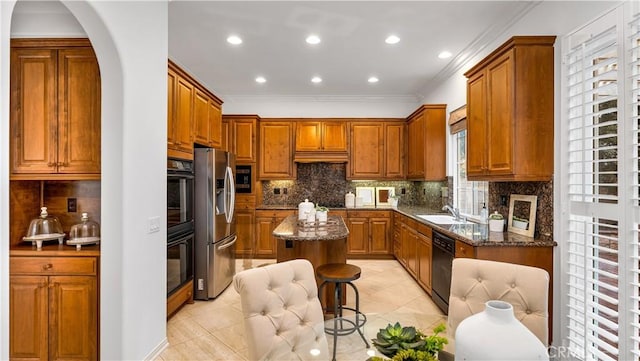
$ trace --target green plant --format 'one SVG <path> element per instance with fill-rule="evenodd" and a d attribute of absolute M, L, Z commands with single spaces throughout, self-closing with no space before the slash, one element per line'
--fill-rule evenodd
<path fill-rule="evenodd" d="M 522 218 L 514 216 L 513 215 L 513 220 L 524 222 L 528 223 L 529 221 L 530 220 Z"/>
<path fill-rule="evenodd" d="M 500 214 L 496 212 L 498 211 L 496 211 L 490 215 L 489 218 L 489 219 L 498 220 L 502 220 L 505 218 Z"/>
<path fill-rule="evenodd" d="M 328 212 L 329 209 L 327 207 L 323 206 L 316 206 L 316 208 L 315 208 L 317 212 Z"/>
<path fill-rule="evenodd" d="M 428 336 L 421 332 L 414 327 L 402 327 L 397 321 L 394 325 L 389 324 L 386 328 L 380 329 L 375 338 L 371 341 L 378 351 L 393 361 L 401 361 L 405 360 L 418 361 L 428 361 L 435 360 L 434 355 L 441 350 L 448 341 L 445 337 L 438 335 L 446 329 L 445 325 L 441 324 L 434 328 L 432 335 Z M 383 360 L 379 357 L 377 361 Z M 377 360 L 373 358 L 370 360 Z"/>

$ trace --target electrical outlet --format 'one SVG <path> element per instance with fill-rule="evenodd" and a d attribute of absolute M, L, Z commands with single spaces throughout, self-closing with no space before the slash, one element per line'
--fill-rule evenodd
<path fill-rule="evenodd" d="M 507 206 L 507 196 L 505 195 L 500 195 L 500 205 L 503 206 Z"/>
<path fill-rule="evenodd" d="M 275 195 L 279 195 L 280 193 L 280 188 L 274 188 L 274 193 Z"/>
<path fill-rule="evenodd" d="M 159 216 L 155 216 L 153 217 L 149 217 L 148 220 L 148 234 L 158 232 L 160 231 L 160 218 Z"/>
<path fill-rule="evenodd" d="M 283 194 L 286 194 L 284 195 L 288 194 L 288 189 L 287 188 L 283 188 Z"/>
<path fill-rule="evenodd" d="M 406 194 L 406 190 L 403 186 L 403 188 L 401 188 L 401 193 L 402 195 Z"/>
<path fill-rule="evenodd" d="M 77 199 L 75 198 L 67 198 L 67 212 L 69 213 L 73 213 L 77 212 Z"/>

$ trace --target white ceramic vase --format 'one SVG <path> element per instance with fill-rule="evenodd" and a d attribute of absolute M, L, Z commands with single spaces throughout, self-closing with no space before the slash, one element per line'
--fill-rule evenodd
<path fill-rule="evenodd" d="M 503 301 L 492 300 L 487 302 L 484 311 L 468 317 L 459 324 L 455 333 L 455 360 L 490 360 L 494 361 L 503 360 L 518 360 L 522 361 L 533 360 L 550 360 L 546 348 L 540 340 L 525 326 L 515 318 L 512 305 Z"/>

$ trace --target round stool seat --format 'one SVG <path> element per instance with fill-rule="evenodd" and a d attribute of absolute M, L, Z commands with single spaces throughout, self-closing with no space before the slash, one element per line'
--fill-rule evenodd
<path fill-rule="evenodd" d="M 361 272 L 361 268 L 357 266 L 349 264 L 334 263 L 332 264 L 325 264 L 317 267 L 316 272 L 319 278 L 327 282 L 349 282 L 360 278 Z"/>

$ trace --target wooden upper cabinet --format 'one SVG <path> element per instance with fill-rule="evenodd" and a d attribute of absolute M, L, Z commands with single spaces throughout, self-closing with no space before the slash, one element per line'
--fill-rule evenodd
<path fill-rule="evenodd" d="M 553 173 L 553 118 L 553 81 L 554 65 L 553 60 L 555 36 L 517 36 L 510 39 L 466 73 L 467 81 L 467 171 L 469 180 L 512 181 L 542 181 L 551 180 Z"/>
<path fill-rule="evenodd" d="M 413 180 L 440 181 L 446 178 L 446 104 L 430 104 L 428 105 L 423 105 L 414 112 L 408 119 L 407 178 Z"/>
<path fill-rule="evenodd" d="M 229 138 L 228 145 L 229 151 L 236 154 L 236 162 L 241 163 L 255 163 L 257 160 L 257 148 L 256 144 L 257 138 L 257 123 L 260 118 L 256 115 L 224 115 L 223 118 L 229 123 Z"/>
<path fill-rule="evenodd" d="M 384 124 L 381 122 L 352 122 L 350 127 L 351 131 L 351 151 L 350 162 L 347 174 L 347 178 L 352 179 L 378 179 L 384 177 Z"/>
<path fill-rule="evenodd" d="M 209 121 L 210 135 L 209 142 L 210 146 L 218 149 L 222 149 L 223 140 L 222 121 L 222 116 L 221 103 L 213 99 L 209 99 L 208 104 L 209 109 L 208 114 Z"/>
<path fill-rule="evenodd" d="M 405 126 L 404 121 L 387 119 L 376 121 L 354 121 L 350 123 L 351 138 L 350 147 L 350 163 L 347 169 L 347 179 L 405 179 L 405 162 L 404 158 L 405 150 Z"/>
<path fill-rule="evenodd" d="M 301 121 L 295 122 L 296 133 L 295 140 L 295 161 L 301 162 L 312 161 L 347 161 L 348 153 L 347 122 L 340 120 L 316 121 L 306 121 Z"/>
<path fill-rule="evenodd" d="M 258 176 L 261 180 L 274 179 L 295 179 L 295 170 L 293 164 L 293 124 L 289 121 L 267 121 L 261 120 L 259 127 L 259 147 Z"/>
<path fill-rule="evenodd" d="M 68 42 L 61 40 L 44 41 L 43 39 L 13 39 L 12 43 L 11 56 L 11 165 L 12 179 L 42 179 L 55 174 L 57 179 L 99 179 L 101 167 L 100 147 L 101 121 L 100 107 L 101 97 L 101 87 L 100 74 L 97 60 L 88 40 L 84 39 L 76 39 Z"/>
<path fill-rule="evenodd" d="M 192 127 L 194 142 L 205 146 L 217 148 L 221 148 L 221 123 L 222 119 L 221 112 L 221 101 L 214 96 L 209 94 L 196 87 L 194 97 L 194 113 Z"/>
<path fill-rule="evenodd" d="M 188 159 L 193 159 L 194 142 L 207 147 L 221 148 L 222 144 L 221 111 L 222 101 L 205 88 L 192 77 L 175 64 L 169 60 L 168 67 L 168 130 L 167 134 L 168 156 L 173 158 Z"/>
<path fill-rule="evenodd" d="M 222 116 L 221 127 L 221 136 L 220 149 L 229 152 L 230 150 L 230 130 L 229 121 L 223 117 Z"/>
<path fill-rule="evenodd" d="M 203 145 L 209 146 L 210 144 L 209 107 L 209 103 L 208 96 L 203 92 L 196 88 L 194 95 L 194 104 L 193 109 L 194 113 L 192 123 L 194 142 Z"/>
<path fill-rule="evenodd" d="M 384 157 L 385 171 L 384 171 L 386 179 L 404 179 L 405 175 L 405 159 L 404 155 L 405 139 L 405 125 L 402 123 L 389 123 L 389 122 L 384 125 L 385 148 Z"/>

